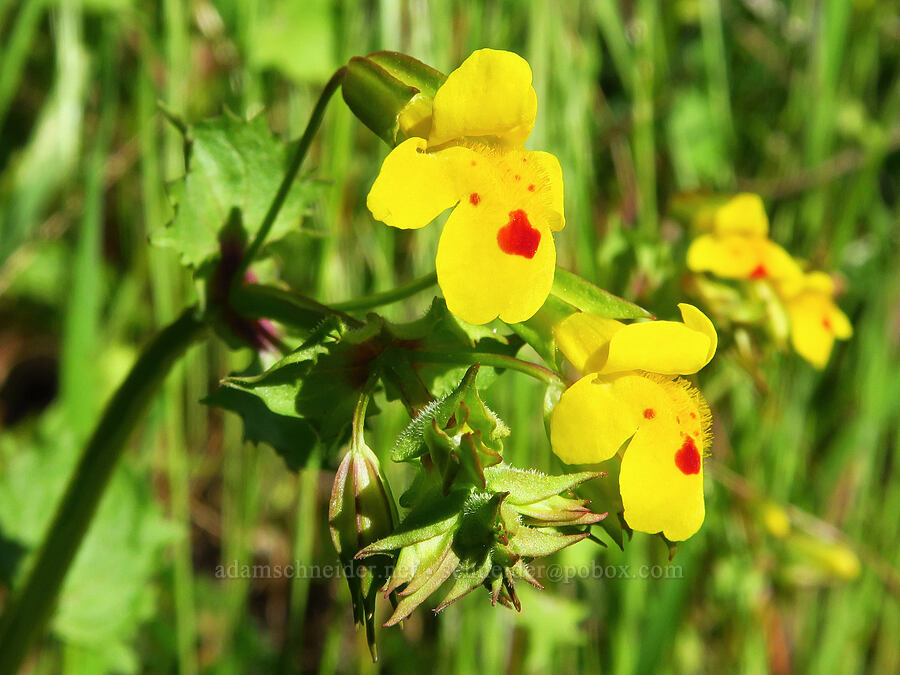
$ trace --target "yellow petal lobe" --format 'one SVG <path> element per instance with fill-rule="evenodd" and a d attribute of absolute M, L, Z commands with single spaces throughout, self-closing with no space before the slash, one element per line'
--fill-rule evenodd
<path fill-rule="evenodd" d="M 750 193 L 742 193 L 735 196 L 715 211 L 714 218 L 714 229 L 717 234 L 741 234 L 764 238 L 768 232 L 768 220 L 762 200 L 758 195 Z"/>
<path fill-rule="evenodd" d="M 525 153 L 523 165 L 527 163 L 528 169 L 537 175 L 536 182 L 528 184 L 527 189 L 534 185 L 536 193 L 543 198 L 544 205 L 548 212 L 548 225 L 552 231 L 560 231 L 565 227 L 564 204 L 564 187 L 562 171 L 559 161 L 553 154 L 539 151 L 531 151 Z"/>
<path fill-rule="evenodd" d="M 367 205 L 374 218 L 390 226 L 402 229 L 418 229 L 428 224 L 442 212 L 455 204 L 460 198 L 452 175 L 448 173 L 448 163 L 437 153 L 425 153 L 425 139 L 410 138 L 393 149 L 386 158 L 367 198 Z"/>
<path fill-rule="evenodd" d="M 436 259 L 438 282 L 451 312 L 469 323 L 484 324 L 498 317 L 509 324 L 523 321 L 533 316 L 546 300 L 553 283 L 556 255 L 552 234 L 543 220 L 496 195 L 488 193 L 471 195 L 460 203 L 448 219 L 439 242 Z"/>
<path fill-rule="evenodd" d="M 608 358 L 608 344 L 613 335 L 626 326 L 622 322 L 605 318 L 587 312 L 579 312 L 569 316 L 554 327 L 553 332 L 558 347 L 573 366 L 581 373 L 599 372 Z"/>
<path fill-rule="evenodd" d="M 611 337 L 608 349 L 608 356 L 599 373 L 615 373 L 636 370 L 643 370 L 655 373 L 670 375 L 695 373 L 706 365 L 710 351 L 713 347 L 711 339 L 705 333 L 678 322 L 668 321 L 649 321 L 627 325 Z"/>
<path fill-rule="evenodd" d="M 693 305 L 686 303 L 679 303 L 678 307 L 681 312 L 683 321 L 686 326 L 707 336 L 710 340 L 710 344 L 706 360 L 708 364 L 715 354 L 717 347 L 717 334 L 714 326 L 712 322 L 703 312 Z"/>
<path fill-rule="evenodd" d="M 656 382 L 658 403 L 653 416 L 645 418 L 625 450 L 619 477 L 625 520 L 632 529 L 653 534 L 660 532 L 671 541 L 682 541 L 693 535 L 700 528 L 705 516 L 703 489 L 703 456 L 707 442 L 705 427 L 708 423 L 708 410 L 697 392 L 684 381 L 660 381 Z"/>
<path fill-rule="evenodd" d="M 441 145 L 449 141 L 465 137 L 487 137 L 486 140 L 511 145 L 522 145 L 531 133 L 537 110 L 537 97 L 532 85 L 532 72 L 527 62 L 512 52 L 488 49 L 482 49 L 474 52 L 452 73 L 438 90 L 434 99 L 431 132 L 428 141 L 430 147 Z"/>
<path fill-rule="evenodd" d="M 643 411 L 665 405 L 665 401 L 660 402 L 657 385 L 649 379 L 631 374 L 618 377 L 600 377 L 589 375 L 583 377 L 563 393 L 551 416 L 550 433 L 552 451 L 564 462 L 571 464 L 581 464 L 602 462 L 613 457 L 625 441 L 633 435 L 643 420 Z"/>

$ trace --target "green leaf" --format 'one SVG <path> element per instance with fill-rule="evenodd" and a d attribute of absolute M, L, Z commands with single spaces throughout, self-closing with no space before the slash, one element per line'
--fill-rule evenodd
<path fill-rule="evenodd" d="M 244 419 L 246 439 L 271 444 L 293 469 L 302 466 L 316 442 L 324 443 L 327 451 L 346 440 L 358 391 L 376 370 L 383 382 L 388 399 L 398 398 L 409 389 L 418 389 L 423 402 L 428 400 L 438 381 L 460 370 L 455 365 L 415 363 L 415 351 L 494 349 L 507 352 L 518 349 L 519 343 L 506 343 L 494 335 L 475 337 L 453 319 L 442 301 L 436 301 L 425 316 L 411 323 L 393 324 L 372 313 L 364 326 L 350 329 L 340 318 L 333 317 L 323 321 L 302 346 L 261 374 L 229 376 L 222 381 L 218 390 L 206 399 L 206 403 L 237 412 Z M 472 412 L 473 427 L 483 431 L 481 441 L 491 448 L 499 447 L 499 439 L 509 431 L 478 398 L 472 385 L 485 371 L 493 372 L 492 368 L 473 367 L 457 394 L 443 404 L 433 404 L 415 423 L 417 431 L 407 435 L 399 456 L 405 460 L 426 452 L 421 430 L 437 414 L 444 427 L 460 403 L 465 400 Z"/>
<path fill-rule="evenodd" d="M 386 323 L 388 332 L 397 339 L 405 342 L 410 346 L 422 351 L 455 352 L 477 351 L 487 353 L 514 356 L 522 345 L 522 341 L 514 335 L 506 336 L 498 332 L 500 327 L 507 328 L 506 324 L 499 323 L 480 326 L 475 326 L 462 321 L 449 312 L 443 299 L 435 298 L 427 313 L 421 319 L 405 324 Z M 415 363 L 415 371 L 434 397 L 441 398 L 454 390 L 468 369 L 466 365 L 454 366 L 447 363 Z M 482 368 L 478 373 L 476 384 L 483 389 L 490 385 L 496 377 L 497 371 L 493 368 Z"/>
<path fill-rule="evenodd" d="M 459 561 L 451 546 L 447 546 L 442 557 L 427 569 L 421 572 L 411 581 L 392 615 L 384 625 L 386 627 L 395 625 L 409 616 L 429 595 L 440 587 L 453 573 L 457 568 Z M 424 579 L 420 585 L 416 583 L 418 578 Z M 414 586 L 414 590 L 409 589 Z M 404 595 L 407 591 L 409 595 Z"/>
<path fill-rule="evenodd" d="M 550 555 L 578 542 L 587 537 L 589 533 L 563 534 L 547 529 L 538 529 L 527 527 L 521 527 L 510 541 L 510 548 L 516 553 L 524 557 L 542 557 Z"/>
<path fill-rule="evenodd" d="M 230 376 L 222 381 L 218 390 L 205 399 L 206 403 L 234 411 L 241 415 L 245 426 L 244 432 L 246 439 L 270 444 L 294 471 L 303 466 L 309 454 L 319 442 L 330 450 L 347 440 L 353 411 L 358 392 L 368 378 L 372 365 L 371 340 L 380 333 L 381 323 L 373 322 L 360 329 L 348 330 L 338 322 L 326 322 L 298 349 L 275 364 L 264 373 L 253 376 Z"/>
<path fill-rule="evenodd" d="M 483 584 L 491 570 L 494 564 L 488 550 L 480 563 L 464 565 L 461 563 L 453 575 L 454 581 L 453 585 L 434 610 L 435 613 L 439 613 L 449 605 Z"/>
<path fill-rule="evenodd" d="M 622 319 L 653 318 L 653 315 L 637 305 L 612 294 L 583 279 L 577 275 L 557 267 L 553 286 L 551 291 L 553 295 L 582 311 L 593 313 L 606 318 Z"/>
<path fill-rule="evenodd" d="M 462 503 L 459 490 L 445 500 L 433 500 L 427 509 L 422 509 L 415 511 L 403 521 L 397 531 L 386 537 L 367 546 L 356 555 L 357 558 L 363 558 L 376 553 L 388 552 L 425 541 L 444 534 L 458 526 L 460 519 L 460 510 Z"/>
<path fill-rule="evenodd" d="M 263 114 L 245 122 L 229 113 L 189 127 L 187 143 L 188 166 L 186 175 L 170 187 L 170 198 L 175 208 L 175 216 L 167 226 L 153 233 L 151 239 L 154 244 L 173 248 L 180 254 L 181 263 L 197 272 L 217 257 L 220 250 L 220 233 L 228 220 L 230 211 L 234 208 L 241 210 L 245 241 L 252 240 L 262 222 L 283 178 L 287 160 L 287 145 L 271 134 Z M 273 226 L 267 241 L 274 241 L 298 228 L 314 193 L 313 183 L 300 179 L 293 185 Z"/>
<path fill-rule="evenodd" d="M 478 365 L 470 366 L 462 379 L 454 390 L 441 399 L 426 406 L 398 436 L 391 454 L 391 459 L 396 462 L 410 461 L 425 454 L 429 450 L 424 440 L 425 429 L 430 427 L 435 420 L 439 428 L 443 429 L 464 398 L 469 388 L 473 385 L 479 369 Z"/>
<path fill-rule="evenodd" d="M 585 481 L 602 476 L 602 472 L 587 471 L 578 473 L 555 476 L 546 475 L 536 470 L 524 470 L 504 464 L 486 468 L 484 472 L 488 490 L 500 492 L 509 492 L 508 503 L 516 505 L 526 505 L 541 501 L 557 495 L 562 492 L 571 490 Z"/>
<path fill-rule="evenodd" d="M 596 512 L 608 512 L 608 517 L 597 523 L 620 549 L 624 550 L 625 538 L 627 531 L 622 515 L 624 510 L 619 491 L 619 478 L 620 462 L 613 460 L 601 464 L 583 465 L 584 469 L 602 469 L 609 473 L 601 480 L 590 481 L 584 484 L 579 490 L 580 495 L 590 500 L 592 509 Z"/>
<path fill-rule="evenodd" d="M 480 369 L 477 364 L 470 367 L 454 390 L 441 400 L 426 406 L 400 435 L 391 454 L 394 461 L 411 461 L 430 451 L 432 459 L 443 475 L 447 488 L 454 478 L 453 461 L 469 470 L 463 473 L 471 478 L 478 476 L 476 483 L 483 487 L 481 467 L 493 465 L 500 461 L 502 450 L 502 439 L 510 434 L 510 430 L 496 414 L 484 404 L 479 395 L 476 383 Z"/>
<path fill-rule="evenodd" d="M 432 565 L 449 545 L 452 541 L 453 532 L 449 530 L 443 534 L 402 548 L 398 557 L 388 584 L 384 587 L 384 593 L 388 594 L 412 580 L 420 569 L 426 569 Z"/>
<path fill-rule="evenodd" d="M 243 420 L 243 440 L 255 443 L 265 442 L 272 447 L 282 456 L 290 470 L 297 471 L 305 466 L 310 454 L 318 439 L 310 422 L 295 416 L 277 414 L 267 407 L 263 398 L 251 391 L 232 385 L 226 380 L 217 390 L 201 401 L 207 405 L 216 406 L 238 414 Z"/>
<path fill-rule="evenodd" d="M 64 582 L 51 624 L 53 633 L 70 648 L 77 649 L 96 666 L 96 672 L 139 672 L 140 661 L 134 647 L 140 628 L 156 611 L 156 588 L 154 584 L 165 565 L 165 550 L 177 534 L 173 525 L 166 520 L 156 500 L 152 483 L 147 480 L 147 467 L 137 464 L 137 456 L 126 454 L 117 467 L 81 547 Z M 57 407 L 44 415 L 33 428 L 3 434 L 0 438 L 0 525 L 6 538 L 16 541 L 19 546 L 34 552 L 51 520 L 78 458 L 79 442 Z M 29 565 L 21 564 L 18 571 L 22 573 Z"/>
<path fill-rule="evenodd" d="M 553 328 L 564 319 L 578 310 L 570 304 L 551 294 L 533 317 L 523 322 L 508 325 L 514 332 L 537 352 L 544 361 L 552 366 L 558 365 L 558 355 Z"/>

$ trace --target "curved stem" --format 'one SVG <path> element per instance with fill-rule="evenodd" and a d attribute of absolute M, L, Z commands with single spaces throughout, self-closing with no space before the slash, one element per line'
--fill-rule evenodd
<path fill-rule="evenodd" d="M 248 248 L 243 260 L 243 272 L 255 258 L 258 254 L 278 215 L 300 169 L 313 139 L 319 128 L 329 101 L 342 82 L 346 68 L 342 66 L 331 78 L 326 84 L 314 108 L 303 134 L 297 143 L 296 150 L 275 196 L 252 242 Z M 236 276 L 239 281 L 243 279 L 243 273 Z"/>
<path fill-rule="evenodd" d="M 373 391 L 378 381 L 378 374 L 372 373 L 365 384 L 360 391 L 354 411 L 352 421 L 351 444 L 351 450 L 357 450 L 365 445 L 364 433 L 365 421 L 367 407 Z"/>
<path fill-rule="evenodd" d="M 332 309 L 344 311 L 355 311 L 377 307 L 393 303 L 412 296 L 422 290 L 429 288 L 437 283 L 437 276 L 435 271 L 387 291 L 377 293 L 351 300 L 330 305 Z"/>
<path fill-rule="evenodd" d="M 464 365 L 471 365 L 477 363 L 488 366 L 519 371 L 543 382 L 549 385 L 560 386 L 564 384 L 559 375 L 542 365 L 508 356 L 499 354 L 480 352 L 444 352 L 410 351 L 406 354 L 409 361 L 427 363 L 446 363 Z"/>
<path fill-rule="evenodd" d="M 231 307 L 242 317 L 258 319 L 262 318 L 273 319 L 287 325 L 311 330 L 321 322 L 323 318 L 330 316 L 338 316 L 353 327 L 363 326 L 363 322 L 331 306 L 325 305 L 303 295 L 277 287 L 260 284 L 244 284 L 233 289 L 230 298 Z"/>
<path fill-rule="evenodd" d="M 0 624 L 0 675 L 13 675 L 18 672 L 29 648 L 50 616 L 62 584 L 89 526 L 132 430 L 172 366 L 203 333 L 205 324 L 192 307 L 156 336 L 144 350 L 127 377 L 111 399 L 85 448 L 27 578 L 11 598 Z"/>

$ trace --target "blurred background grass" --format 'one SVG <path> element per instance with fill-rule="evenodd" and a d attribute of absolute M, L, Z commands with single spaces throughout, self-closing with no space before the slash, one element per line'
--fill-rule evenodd
<path fill-rule="evenodd" d="M 705 527 L 678 551 L 681 579 L 577 578 L 524 594 L 519 616 L 473 594 L 435 618 L 423 607 L 400 629 L 381 631 L 381 668 L 393 672 L 737 672 L 900 673 L 900 527 L 900 367 L 900 267 L 898 263 L 900 160 L 900 6 L 871 0 L 693 0 L 614 2 L 351 0 L 0 0 L 0 603 L 43 534 L 85 436 L 144 340 L 194 296 L 171 251 L 150 249 L 146 235 L 172 217 L 164 186 L 184 173 L 181 137 L 158 113 L 157 99 L 190 122 L 229 109 L 245 117 L 262 113 L 285 139 L 298 136 L 322 83 L 347 58 L 378 49 L 403 50 L 447 72 L 478 47 L 512 49 L 531 62 L 540 104 L 531 147 L 554 152 L 564 167 L 568 228 L 557 237 L 560 264 L 669 318 L 681 298 L 686 232 L 666 214 L 673 194 L 698 189 L 759 191 L 770 209 L 773 238 L 818 268 L 838 270 L 847 280 L 841 303 L 857 330 L 820 374 L 791 354 L 770 354 L 749 374 L 727 344 L 699 380 L 717 415 Z M 64 589 L 51 632 L 27 664 L 31 673 L 373 671 L 362 636 L 354 634 L 344 582 L 324 579 L 216 579 L 216 565 L 336 561 L 324 523 L 335 457 L 292 475 L 270 449 L 242 444 L 239 421 L 197 403 L 221 376 L 250 360 L 213 343 L 192 352 L 172 377 L 132 442 Z M 308 166 L 324 184 L 314 211 L 275 258 L 281 275 L 298 289 L 328 302 L 390 287 L 432 270 L 439 226 L 413 233 L 391 231 L 371 219 L 363 199 L 387 149 L 335 101 Z M 513 464 L 559 471 L 541 427 L 539 387 L 511 372 L 484 395 L 513 428 L 506 458 Z M 563 552 L 557 562 L 572 566 L 665 563 L 666 551 L 657 539 L 638 535 L 623 552 L 586 542 Z M 373 427 L 373 444 L 383 454 L 405 421 L 404 411 L 388 405 Z M 424 296 L 388 310 L 391 317 L 414 317 L 429 301 Z M 407 478 L 392 466 L 395 489 Z"/>

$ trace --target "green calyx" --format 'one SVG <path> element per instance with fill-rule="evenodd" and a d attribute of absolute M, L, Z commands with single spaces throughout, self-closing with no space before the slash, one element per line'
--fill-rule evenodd
<path fill-rule="evenodd" d="M 526 564 L 534 559 L 550 555 L 589 536 L 588 526 L 603 519 L 607 515 L 590 512 L 586 501 L 564 495 L 584 481 L 603 475 L 592 471 L 562 476 L 548 476 L 535 471 L 523 471 L 501 463 L 482 469 L 484 487 L 458 483 L 447 494 L 441 484 L 432 483 L 430 488 L 421 490 L 404 521 L 394 533 L 369 545 L 356 555 L 360 560 L 379 553 L 398 552 L 395 566 L 383 592 L 396 594 L 399 601 L 385 626 L 395 625 L 406 618 L 429 596 L 445 584 L 448 588 L 434 611 L 439 611 L 480 586 L 490 591 L 492 604 L 500 603 L 518 610 L 520 606 L 515 590 L 515 579 L 522 579 L 541 588 Z"/>
<path fill-rule="evenodd" d="M 427 137 L 431 126 L 431 112 L 434 95 L 446 78 L 442 73 L 407 55 L 395 52 L 382 51 L 372 53 L 365 57 L 354 57 L 349 61 L 342 84 L 343 97 L 351 111 L 372 131 L 390 145 L 395 146 L 410 136 Z"/>
<path fill-rule="evenodd" d="M 446 495 L 456 480 L 482 489 L 486 487 L 484 469 L 502 462 L 502 439 L 510 433 L 509 429 L 497 415 L 485 405 L 479 395 L 475 383 L 480 366 L 474 364 L 467 371 L 459 385 L 445 397 L 426 407 L 410 424 L 397 440 L 392 455 L 393 461 L 414 461 L 427 455 L 440 478 L 442 489 Z"/>

